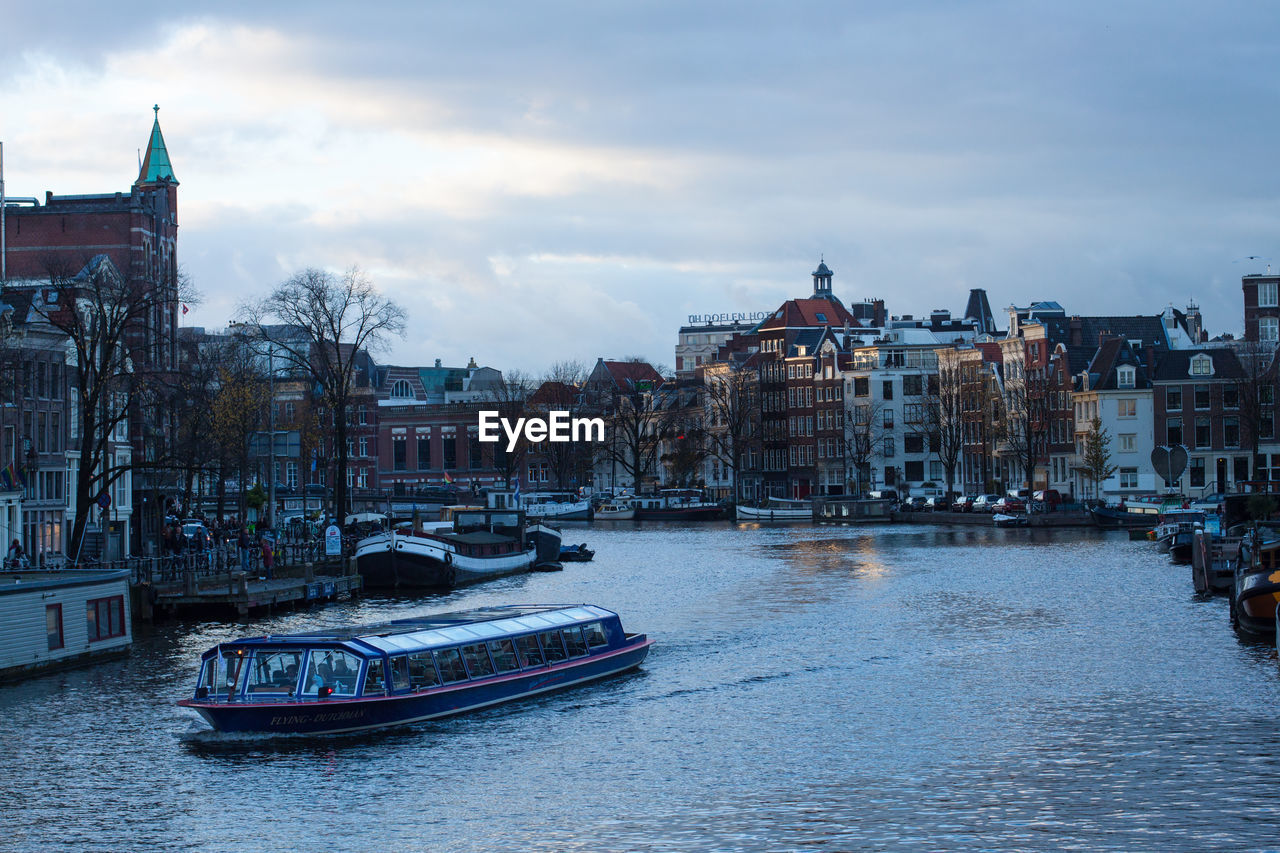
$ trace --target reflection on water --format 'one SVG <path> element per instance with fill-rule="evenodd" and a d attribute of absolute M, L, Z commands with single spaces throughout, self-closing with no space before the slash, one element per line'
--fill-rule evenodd
<path fill-rule="evenodd" d="M 597 553 L 595 561 L 440 596 L 365 599 L 251 623 L 168 624 L 140 631 L 131 658 L 0 688 L 2 799 L 8 804 L 0 849 L 457 850 L 1233 849 L 1273 848 L 1280 807 L 1280 728 L 1275 722 L 1280 677 L 1268 650 L 1238 643 L 1229 630 L 1223 600 L 1197 601 L 1187 573 L 1145 544 L 1095 532 L 912 527 L 712 526 L 574 527 Z M 173 702 L 189 690 L 200 651 L 227 637 L 380 620 L 461 607 L 524 602 L 594 602 L 620 610 L 628 629 L 649 632 L 658 642 L 641 672 L 587 688 L 392 731 L 319 738 L 218 735 Z"/>

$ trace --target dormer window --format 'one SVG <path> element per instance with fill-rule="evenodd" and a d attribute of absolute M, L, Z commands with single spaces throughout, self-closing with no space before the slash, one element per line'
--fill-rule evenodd
<path fill-rule="evenodd" d="M 1190 368 L 1190 375 L 1195 376 L 1208 376 L 1213 374 L 1212 360 L 1210 356 L 1202 354 L 1196 356 L 1191 359 Z"/>
<path fill-rule="evenodd" d="M 413 395 L 411 391 L 409 382 L 405 380 L 398 380 L 393 383 L 391 391 L 391 398 L 404 399 L 412 398 Z"/>
<path fill-rule="evenodd" d="M 825 314 L 821 312 L 817 312 L 815 315 L 818 322 L 823 323 L 827 323 L 827 319 Z"/>
<path fill-rule="evenodd" d="M 1133 388 L 1135 384 L 1135 368 L 1126 366 L 1117 369 L 1117 385 L 1121 388 Z"/>

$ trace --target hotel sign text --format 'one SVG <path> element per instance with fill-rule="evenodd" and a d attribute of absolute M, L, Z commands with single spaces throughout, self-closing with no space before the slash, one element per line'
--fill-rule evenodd
<path fill-rule="evenodd" d="M 769 316 L 769 312 L 751 312 L 747 313 L 726 313 L 695 315 L 688 315 L 688 325 L 706 325 L 720 323 L 731 323 L 763 320 Z"/>

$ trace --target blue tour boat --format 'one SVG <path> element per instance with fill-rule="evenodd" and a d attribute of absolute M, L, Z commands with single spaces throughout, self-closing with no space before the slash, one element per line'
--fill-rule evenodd
<path fill-rule="evenodd" d="M 587 604 L 572 606 L 520 605 L 485 608 L 307 633 L 246 638 L 219 645 L 204 653 L 194 695 L 177 703 L 195 710 L 219 732 L 330 734 L 399 725 L 453 715 L 618 674 L 640 666 L 653 642 L 643 634 L 625 633 L 617 613 Z"/>

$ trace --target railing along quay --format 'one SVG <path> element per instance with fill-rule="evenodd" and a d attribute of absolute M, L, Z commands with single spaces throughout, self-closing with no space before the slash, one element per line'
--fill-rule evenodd
<path fill-rule="evenodd" d="M 323 541 L 281 542 L 275 549 L 269 578 L 258 547 L 248 549 L 248 559 L 243 559 L 238 547 L 229 545 L 182 553 L 82 563 L 79 568 L 129 571 L 134 618 L 152 622 L 158 612 L 173 615 L 183 612 L 201 616 L 212 610 L 232 609 L 242 617 L 257 609 L 323 602 L 361 590 L 361 577 L 355 572 L 349 556 L 325 557 Z"/>

